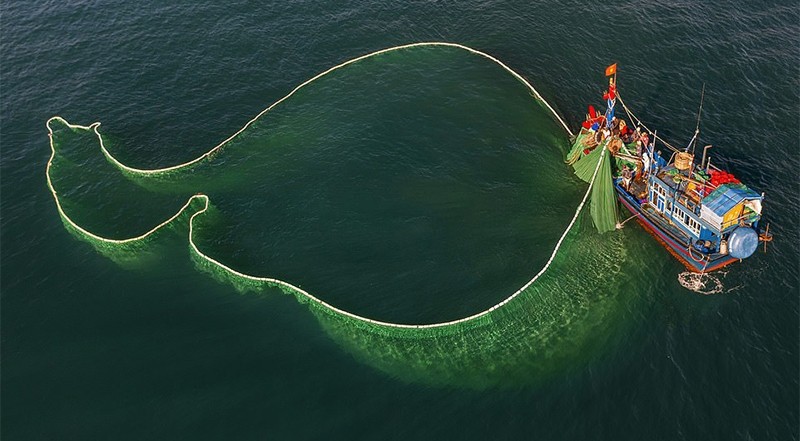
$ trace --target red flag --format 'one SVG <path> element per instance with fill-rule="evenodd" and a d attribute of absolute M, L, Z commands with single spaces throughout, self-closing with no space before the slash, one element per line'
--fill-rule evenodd
<path fill-rule="evenodd" d="M 616 74 L 617 63 L 614 63 L 606 68 L 605 72 L 605 76 L 611 76 Z"/>

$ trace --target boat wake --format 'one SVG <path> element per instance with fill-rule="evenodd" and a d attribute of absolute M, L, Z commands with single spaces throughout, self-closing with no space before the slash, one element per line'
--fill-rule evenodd
<path fill-rule="evenodd" d="M 716 274 L 699 273 L 686 271 L 678 274 L 678 281 L 684 288 L 702 295 L 709 295 L 724 293 L 724 286 L 720 277 Z"/>

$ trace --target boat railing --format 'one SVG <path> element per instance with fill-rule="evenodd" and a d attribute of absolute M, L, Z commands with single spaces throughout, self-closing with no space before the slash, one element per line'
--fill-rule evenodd
<path fill-rule="evenodd" d="M 720 230 L 725 230 L 735 225 L 742 224 L 746 224 L 751 223 L 759 218 L 759 214 L 754 212 L 750 212 L 742 215 L 735 219 L 722 223 Z"/>

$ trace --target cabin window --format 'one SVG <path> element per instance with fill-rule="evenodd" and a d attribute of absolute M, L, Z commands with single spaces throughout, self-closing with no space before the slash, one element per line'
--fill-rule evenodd
<path fill-rule="evenodd" d="M 700 231 L 699 224 L 696 220 L 692 219 L 689 219 L 689 224 L 690 230 L 694 232 L 695 234 L 699 235 Z"/>
<path fill-rule="evenodd" d="M 666 212 L 671 213 L 672 213 L 673 209 L 672 205 L 672 201 L 670 200 L 671 201 L 667 201 L 666 208 Z"/>

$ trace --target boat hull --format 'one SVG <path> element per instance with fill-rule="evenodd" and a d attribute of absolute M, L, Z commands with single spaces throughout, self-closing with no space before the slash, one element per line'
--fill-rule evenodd
<path fill-rule="evenodd" d="M 646 213 L 635 199 L 616 184 L 615 187 L 618 199 L 622 204 L 631 214 L 636 216 L 637 222 L 657 240 L 679 261 L 689 270 L 693 272 L 709 272 L 717 270 L 729 264 L 739 260 L 728 255 L 719 255 L 707 258 L 696 251 L 692 251 L 688 244 L 684 244 L 658 226 L 658 221 L 651 218 L 650 214 Z"/>

